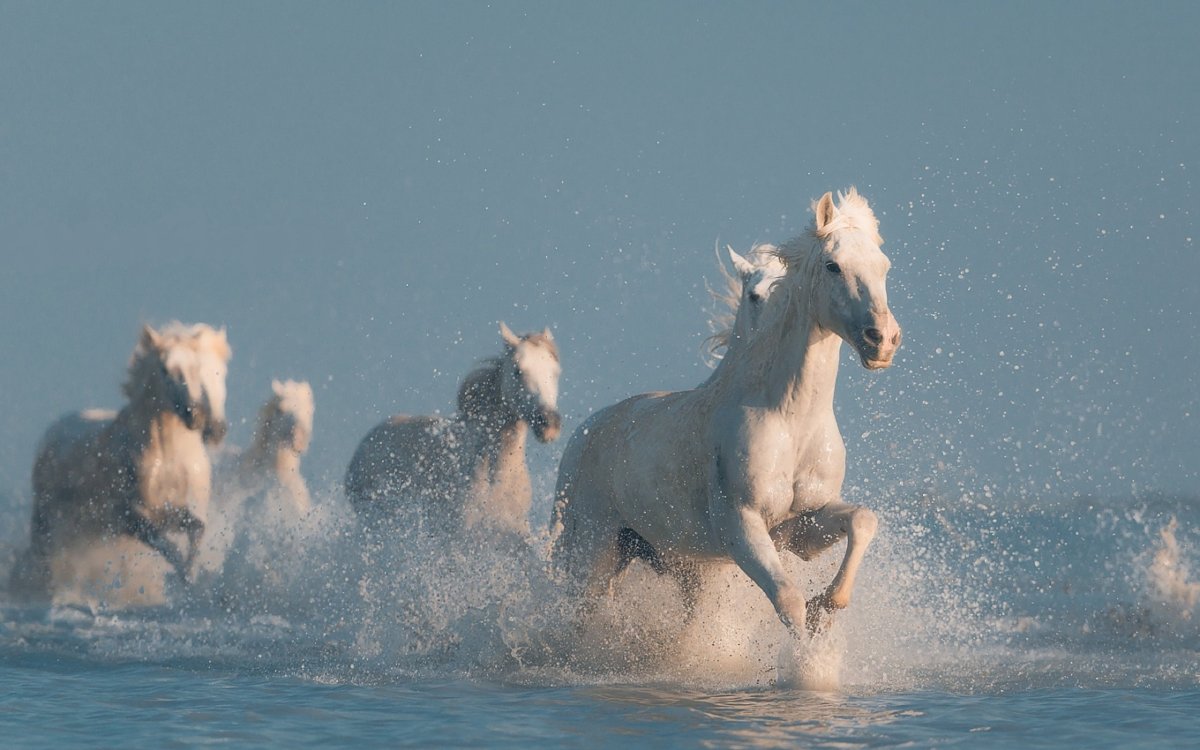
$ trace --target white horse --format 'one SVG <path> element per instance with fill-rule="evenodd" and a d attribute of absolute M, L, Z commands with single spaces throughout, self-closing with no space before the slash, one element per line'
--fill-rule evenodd
<path fill-rule="evenodd" d="M 644 557 L 660 572 L 676 572 L 687 591 L 689 571 L 704 563 L 736 563 L 764 592 L 793 634 L 819 628 L 823 614 L 848 606 L 856 573 L 878 523 L 873 512 L 841 501 L 846 456 L 832 406 L 841 342 L 849 343 L 868 370 L 887 368 L 900 344 L 901 332 L 887 305 L 885 279 L 890 263 L 881 250 L 877 222 L 866 201 L 852 188 L 835 204 L 829 192 L 814 204 L 815 221 L 806 234 L 772 251 L 787 269 L 757 313 L 742 303 L 727 341 L 727 352 L 710 378 L 695 390 L 639 395 L 597 412 L 572 435 L 561 460 L 552 525 L 554 565 L 593 603 L 633 557 Z M 829 586 L 810 601 L 786 574 L 779 555 L 783 549 L 809 560 L 844 537 L 848 540 L 845 558 Z"/>
<path fill-rule="evenodd" d="M 251 445 L 237 459 L 232 488 L 227 491 L 241 498 L 264 495 L 268 503 L 285 506 L 298 517 L 306 516 L 312 506 L 310 494 L 301 471 L 301 457 L 307 452 L 312 435 L 314 412 L 313 388 L 306 382 L 289 380 L 284 381 L 274 380 L 271 385 L 273 394 L 260 410 L 258 424 Z"/>
<path fill-rule="evenodd" d="M 65 416 L 49 428 L 41 442 L 33 471 L 34 503 L 30 546 L 22 567 L 22 589 L 44 591 L 54 587 L 51 569 L 54 559 L 118 537 L 134 538 L 160 554 L 185 582 L 191 579 L 192 566 L 205 526 L 211 490 L 211 466 L 205 443 L 219 444 L 227 429 L 224 408 L 227 365 L 231 352 L 224 329 L 172 323 L 158 331 L 145 325 L 129 366 L 129 375 L 123 389 L 130 402 L 118 412 L 91 410 Z M 186 534 L 189 549 L 185 555 L 171 534 Z"/>
<path fill-rule="evenodd" d="M 360 443 L 345 474 L 345 491 L 354 510 L 368 523 L 390 520 L 414 508 L 421 523 L 445 533 L 454 533 L 464 528 L 484 527 L 528 535 L 532 489 L 525 458 L 527 427 L 532 427 L 535 437 L 544 443 L 556 440 L 562 426 L 557 404 L 560 369 L 558 351 L 549 329 L 519 337 L 501 322 L 500 331 L 505 347 L 502 355 L 486 360 L 462 380 L 458 395 L 458 410 L 453 418 L 396 416 L 375 427 Z"/>

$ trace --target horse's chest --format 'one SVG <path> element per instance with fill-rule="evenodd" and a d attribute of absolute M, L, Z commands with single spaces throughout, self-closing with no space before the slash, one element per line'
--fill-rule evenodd
<path fill-rule="evenodd" d="M 814 510 L 824 506 L 828 503 L 839 499 L 845 472 L 845 449 L 840 435 L 835 428 L 831 430 L 823 430 L 797 445 L 792 485 L 792 511 L 798 513 Z"/>
<path fill-rule="evenodd" d="M 147 456 L 142 459 L 139 468 L 139 484 L 142 490 L 142 502 L 150 506 L 171 505 L 190 505 L 195 497 L 205 494 L 211 480 L 208 462 L 201 457 L 190 458 L 166 458 L 159 456 Z"/>
<path fill-rule="evenodd" d="M 733 472 L 744 472 L 745 490 L 753 496 L 753 501 L 768 518 L 780 519 L 821 507 L 839 497 L 844 473 L 844 446 L 835 423 L 815 419 L 801 424 L 778 415 L 749 412 L 743 416 L 743 428 L 736 445 L 725 448 L 740 457 L 731 468 Z"/>

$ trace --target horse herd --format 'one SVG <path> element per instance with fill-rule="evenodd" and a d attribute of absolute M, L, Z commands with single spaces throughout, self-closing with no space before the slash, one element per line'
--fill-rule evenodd
<path fill-rule="evenodd" d="M 734 271 L 720 296 L 729 308 L 711 342 L 718 360 L 709 379 L 692 390 L 641 394 L 599 410 L 574 431 L 561 458 L 550 526 L 552 574 L 580 603 L 581 618 L 634 559 L 676 579 L 690 612 L 711 566 L 734 563 L 763 591 L 793 635 L 817 630 L 850 601 L 855 576 L 878 523 L 872 511 L 841 500 L 846 455 L 832 407 L 841 343 L 848 344 L 868 370 L 887 368 L 900 344 L 900 328 L 888 309 L 885 282 L 890 263 L 882 251 L 877 220 L 865 199 L 851 188 L 836 199 L 828 192 L 813 204 L 814 219 L 803 235 L 779 246 L 758 244 L 744 257 L 729 249 Z M 231 352 L 224 329 L 173 323 L 159 330 L 145 326 L 133 352 L 124 389 L 129 402 L 118 412 L 87 411 L 66 416 L 46 430 L 33 469 L 33 512 L 29 547 L 11 575 L 14 588 L 52 595 L 75 550 L 110 539 L 132 540 L 162 556 L 182 583 L 193 581 L 212 496 L 261 496 L 301 517 L 312 505 L 299 468 L 312 431 L 313 395 L 307 383 L 275 381 L 250 447 L 236 456 L 218 447 L 226 431 L 225 377 Z M 525 459 L 527 433 L 546 443 L 560 435 L 558 348 L 549 329 L 519 336 L 500 324 L 503 350 L 463 378 L 452 418 L 393 416 L 370 431 L 358 446 L 345 475 L 344 490 L 363 530 L 381 533 L 400 525 L 448 539 L 468 534 L 529 540 L 532 489 Z M 786 573 L 780 556 L 784 551 L 809 560 L 845 538 L 846 553 L 830 585 L 810 599 Z"/>

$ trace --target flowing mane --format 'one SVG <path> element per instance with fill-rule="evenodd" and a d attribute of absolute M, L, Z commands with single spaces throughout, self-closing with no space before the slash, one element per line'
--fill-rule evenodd
<path fill-rule="evenodd" d="M 464 377 L 458 390 L 457 403 L 459 417 L 465 419 L 475 419 L 488 415 L 494 411 L 494 404 L 500 397 L 500 369 L 505 359 L 499 356 L 482 359 L 478 366 Z"/>
<path fill-rule="evenodd" d="M 804 234 L 785 243 L 776 249 L 776 255 L 790 266 L 799 264 L 811 257 L 814 244 L 826 239 L 836 232 L 843 230 L 857 230 L 867 233 L 871 241 L 877 246 L 882 245 L 884 241 L 878 230 L 878 221 L 866 199 L 859 194 L 852 185 L 845 193 L 838 191 L 837 213 L 832 219 L 818 227 L 815 219 L 806 228 Z M 818 201 L 814 201 L 811 206 L 815 214 L 818 209 Z"/>

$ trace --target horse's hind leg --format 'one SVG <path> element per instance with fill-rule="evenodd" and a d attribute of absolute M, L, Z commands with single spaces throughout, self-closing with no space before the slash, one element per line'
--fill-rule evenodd
<path fill-rule="evenodd" d="M 618 558 L 614 577 L 622 572 L 634 559 L 640 559 L 647 563 L 657 575 L 670 575 L 678 585 L 686 615 L 689 619 L 694 613 L 695 605 L 699 597 L 701 580 L 699 568 L 693 563 L 679 559 L 665 559 L 655 548 L 633 529 L 624 526 L 618 534 L 617 542 Z"/>
<path fill-rule="evenodd" d="M 810 631 L 819 629 L 822 614 L 849 606 L 858 569 L 877 528 L 877 516 L 867 508 L 838 502 L 829 504 L 814 513 L 804 515 L 782 526 L 776 536 L 784 547 L 806 560 L 814 558 L 843 538 L 847 540 L 846 552 L 840 567 L 826 590 L 808 602 L 807 624 Z"/>

